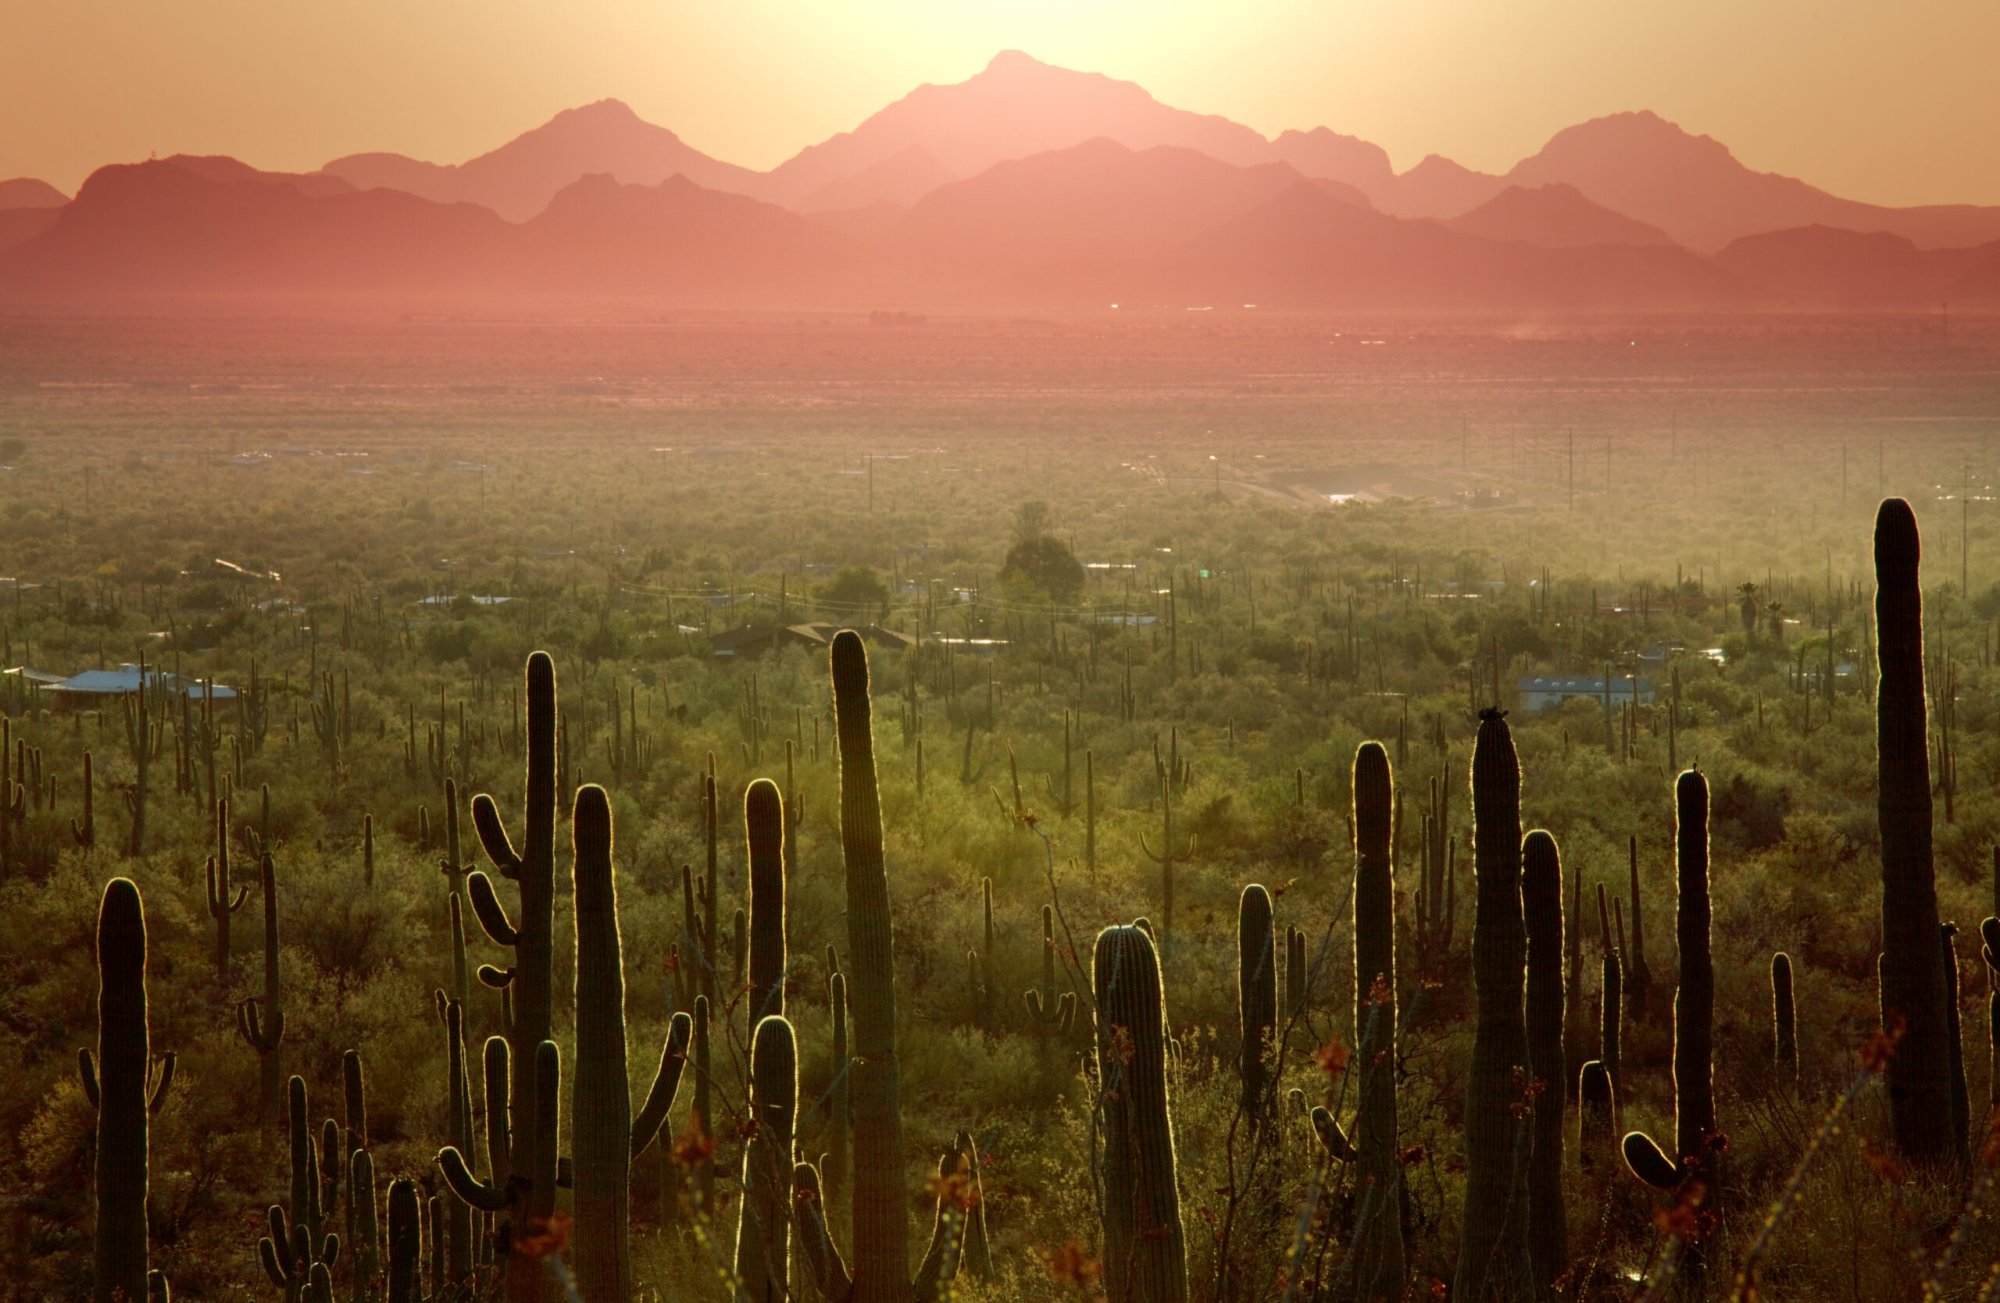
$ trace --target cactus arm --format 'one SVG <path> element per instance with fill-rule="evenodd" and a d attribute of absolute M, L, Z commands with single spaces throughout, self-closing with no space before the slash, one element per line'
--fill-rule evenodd
<path fill-rule="evenodd" d="M 522 859 L 515 849 L 501 820 L 496 804 L 490 795 L 482 793 L 474 797 L 471 810 L 475 830 L 489 859 L 502 875 L 510 879 L 518 879 L 522 865 Z"/>
<path fill-rule="evenodd" d="M 499 1182 L 489 1183 L 482 1181 L 471 1172 L 464 1157 L 455 1146 L 446 1146 L 437 1153 L 436 1160 L 440 1172 L 453 1194 L 469 1206 L 483 1212 L 494 1213 L 506 1210 L 513 1202 L 512 1192 L 506 1184 Z"/>
<path fill-rule="evenodd" d="M 156 1116 L 164 1105 L 168 1096 L 174 1078 L 177 1062 L 177 1055 L 171 1051 L 163 1056 L 158 1077 L 149 1096 L 148 1105 L 149 1116 Z"/>
<path fill-rule="evenodd" d="M 507 915 L 504 907 L 497 897 L 491 881 L 484 873 L 474 871 L 467 876 L 468 891 L 475 915 L 490 939 L 498 946 L 513 947 L 519 943 L 519 933 Z"/>
<path fill-rule="evenodd" d="M 819 1171 L 810 1163 L 799 1163 L 794 1166 L 794 1218 L 808 1270 L 821 1297 L 829 1303 L 847 1303 L 853 1292 L 854 1283 L 846 1263 L 829 1235 L 824 1216 Z"/>
<path fill-rule="evenodd" d="M 511 984 L 514 978 L 514 969 L 502 969 L 489 964 L 482 964 L 475 973 L 481 984 L 491 989 L 504 990 Z"/>
<path fill-rule="evenodd" d="M 1323 1149 L 1333 1158 L 1344 1163 L 1355 1161 L 1359 1156 L 1333 1114 L 1323 1106 L 1315 1106 L 1311 1111 L 1310 1120 L 1316 1136 Z"/>
<path fill-rule="evenodd" d="M 914 1303 L 937 1303 L 942 1287 L 957 1276 L 964 1239 L 954 1205 L 950 1182 L 957 1170 L 960 1155 L 948 1150 L 941 1157 L 938 1165 L 939 1189 L 930 1239 L 912 1285 Z"/>
<path fill-rule="evenodd" d="M 1667 1155 L 1655 1141 L 1643 1132 L 1633 1131 L 1624 1137 L 1621 1147 L 1626 1163 L 1633 1175 L 1646 1184 L 1662 1191 L 1669 1191 L 1679 1187 L 1686 1173 L 1686 1169 Z"/>
<path fill-rule="evenodd" d="M 689 1013 L 681 1012 L 673 1016 L 657 1070 L 640 1109 L 632 1124 L 631 1151 L 635 1159 L 647 1149 L 664 1123 L 675 1101 L 686 1064 L 692 1031 L 692 1021 Z"/>
<path fill-rule="evenodd" d="M 280 1258 L 278 1248 L 271 1238 L 265 1237 L 258 1240 L 259 1260 L 268 1279 L 274 1288 L 288 1291 L 290 1283 L 290 1273 Z"/>

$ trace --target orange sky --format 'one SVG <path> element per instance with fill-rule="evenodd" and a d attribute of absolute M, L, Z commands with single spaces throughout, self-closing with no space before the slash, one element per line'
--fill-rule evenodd
<path fill-rule="evenodd" d="M 262 167 L 306 170 L 342 153 L 385 148 L 439 161 L 461 161 L 572 105 L 614 95 L 712 155 L 763 168 L 843 128 L 922 81 L 961 81 L 1002 48 L 1139 82 L 1171 105 L 1226 115 L 1263 131 L 1324 124 L 1383 144 L 1400 169 L 1435 150 L 1482 169 L 1503 170 L 1563 125 L 1611 111 L 1644 107 L 1725 141 L 1751 166 L 1791 173 L 1849 197 L 1891 203 L 2000 200 L 2000 80 L 1991 69 L 2000 41 L 2000 5 L 1990 0 L 1617 0 L 880 0 L 337 0 L 199 0 L 181 5 L 132 0 L 0 1 L 0 177 L 33 174 L 71 191 L 95 165 L 162 152 L 230 153 Z"/>

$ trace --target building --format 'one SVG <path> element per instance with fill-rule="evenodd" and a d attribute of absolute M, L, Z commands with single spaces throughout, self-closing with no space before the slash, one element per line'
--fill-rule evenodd
<path fill-rule="evenodd" d="M 851 626 L 825 622 L 810 622 L 790 625 L 768 624 L 746 625 L 713 633 L 709 637 L 712 655 L 719 658 L 750 658 L 763 655 L 780 646 L 800 646 L 825 651 L 838 631 Z M 913 636 L 876 625 L 854 626 L 869 644 L 894 650 L 909 650 L 917 645 Z"/>
<path fill-rule="evenodd" d="M 1520 679 L 1517 683 L 1517 697 L 1520 709 L 1526 712 L 1538 712 L 1555 709 L 1571 699 L 1580 698 L 1602 705 L 1608 701 L 1615 705 L 1630 703 L 1649 705 L 1654 701 L 1654 684 L 1649 678 L 1613 675 L 1608 680 L 1601 676 L 1538 676 Z"/>
<path fill-rule="evenodd" d="M 141 685 L 139 666 L 126 664 L 114 670 L 91 670 L 82 672 L 42 688 L 43 699 L 56 708 L 86 709 L 138 693 Z M 221 684 L 204 685 L 202 680 L 178 676 L 149 667 L 144 673 L 147 686 L 163 692 L 180 692 L 198 701 L 211 692 L 215 701 L 232 701 L 238 696 L 235 688 Z"/>

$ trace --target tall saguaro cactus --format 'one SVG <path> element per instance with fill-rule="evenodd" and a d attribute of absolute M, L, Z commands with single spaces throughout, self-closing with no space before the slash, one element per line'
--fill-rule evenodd
<path fill-rule="evenodd" d="M 1112 926 L 1098 934 L 1093 957 L 1093 980 L 1098 1008 L 1097 1051 L 1105 1145 L 1103 1163 L 1103 1218 L 1106 1297 L 1143 1303 L 1185 1303 L 1189 1296 L 1185 1241 L 1176 1178 L 1176 1159 L 1166 1063 L 1166 1010 L 1160 968 L 1151 936 L 1139 926 Z"/>
<path fill-rule="evenodd" d="M 1275 1116 L 1277 1092 L 1276 1071 L 1277 990 L 1273 904 L 1269 891 L 1258 883 L 1245 886 L 1239 898 L 1237 986 L 1240 1040 L 1240 1107 L 1253 1131 L 1265 1126 Z"/>
<path fill-rule="evenodd" d="M 743 1155 L 742 1188 L 734 1256 L 738 1298 L 755 1303 L 780 1303 L 788 1298 L 786 1276 L 790 1250 L 790 1176 L 798 1091 L 796 1042 L 792 1026 L 783 1015 L 769 1015 L 759 1022 L 752 1037 L 750 1114 L 754 1128 Z"/>
<path fill-rule="evenodd" d="M 830 664 L 840 770 L 841 839 L 845 865 L 853 1054 L 848 1067 L 853 1148 L 866 1161 L 855 1164 L 850 1198 L 854 1268 L 851 1273 L 826 1231 L 818 1170 L 803 1162 L 794 1168 L 794 1213 L 805 1259 L 820 1293 L 837 1303 L 931 1303 L 956 1270 L 944 1194 L 940 1194 L 930 1245 L 913 1281 L 909 1273 L 891 919 L 879 791 L 873 749 L 869 675 L 865 644 L 853 630 L 842 630 L 831 643 Z"/>
<path fill-rule="evenodd" d="M 631 1156 L 631 1117 L 627 1065 L 622 954 L 612 850 L 612 819 L 606 792 L 592 784 L 578 790 L 573 813 L 576 1061 L 573 1076 L 573 1108 L 575 1245 L 574 1260 L 578 1289 L 587 1298 L 623 1303 L 632 1291 L 629 1239 L 629 1168 Z"/>
<path fill-rule="evenodd" d="M 1528 1066 L 1524 979 L 1527 946 L 1521 890 L 1520 767 L 1503 711 L 1493 707 L 1482 712 L 1471 765 L 1476 889 L 1472 948 L 1477 1019 L 1465 1101 L 1466 1184 L 1460 1249 L 1452 1296 L 1468 1300 L 1514 1296 L 1528 1280 L 1527 1229 L 1517 1153 L 1525 1149 L 1516 1112 L 1521 1093 L 1516 1076 Z"/>
<path fill-rule="evenodd" d="M 1563 1116 L 1567 1070 L 1564 1044 L 1563 917 L 1562 867 L 1557 843 L 1548 832 L 1530 831 L 1523 845 L 1521 892 L 1527 942 L 1527 970 L 1525 1019 L 1530 1077 L 1537 1085 L 1532 1101 L 1532 1133 L 1527 1172 L 1527 1231 L 1534 1297 L 1550 1298 L 1556 1281 L 1568 1265 L 1563 1187 L 1564 1143 Z M 1616 990 L 1605 991 L 1607 1017 L 1615 1015 L 1618 999 Z"/>
<path fill-rule="evenodd" d="M 166 1055 L 156 1085 L 149 1081 L 152 1066 L 147 988 L 147 933 L 142 896 L 135 882 L 121 877 L 108 882 L 101 898 L 97 929 L 99 1035 L 95 1059 L 87 1048 L 79 1051 L 79 1066 L 86 1097 L 97 1111 L 93 1293 L 94 1303 L 128 1303 L 148 1297 L 148 1200 L 150 1119 L 166 1100 L 173 1074 L 174 1056 Z"/>
<path fill-rule="evenodd" d="M 575 1269 L 579 1291 L 589 1300 L 622 1303 L 631 1296 L 629 1180 L 631 1161 L 648 1146 L 669 1112 L 685 1062 L 691 1023 L 685 1014 L 676 1014 L 652 1084 L 635 1122 L 631 1110 L 627 1061 L 622 954 L 613 848 L 613 824 L 608 794 L 593 783 L 579 789 L 573 809 L 576 1057 L 573 1087 Z"/>
<path fill-rule="evenodd" d="M 230 925 L 232 916 L 247 900 L 248 887 L 237 887 L 232 897 L 229 849 L 229 801 L 225 798 L 217 801 L 215 818 L 216 852 L 208 858 L 206 869 L 206 899 L 208 911 L 215 921 L 214 957 L 218 980 L 226 984 L 228 980 L 231 954 Z"/>
<path fill-rule="evenodd" d="M 276 1115 L 284 1088 L 281 1053 L 285 1027 L 280 959 L 280 936 L 275 863 L 268 851 L 260 857 L 260 874 L 264 919 L 264 996 L 246 998 L 237 1005 L 237 1024 L 240 1036 L 260 1057 L 260 1117 Z"/>
<path fill-rule="evenodd" d="M 1886 1071 L 1893 1141 L 1905 1158 L 1924 1163 L 1966 1162 L 1969 1156 L 1955 1134 L 1948 1067 L 1949 1050 L 1932 847 L 1932 798 L 1925 676 L 1919 533 L 1913 509 L 1901 498 L 1888 498 L 1878 508 L 1874 542 L 1876 572 L 1878 812 L 1882 849 L 1882 952 L 1879 968 L 1881 1015 L 1885 1029 L 1902 1032 Z"/>
<path fill-rule="evenodd" d="M 1406 1270 L 1401 1227 L 1401 1194 L 1395 1066 L 1398 1021 L 1395 934 L 1395 869 L 1392 853 L 1394 781 L 1388 754 L 1378 742 L 1369 741 L 1357 748 L 1351 781 L 1356 863 L 1353 897 L 1354 971 L 1354 1026 L 1361 1077 L 1354 1143 L 1362 1166 L 1362 1190 L 1354 1247 L 1356 1299 L 1369 1301 L 1400 1299 Z M 1301 936 L 1297 958 L 1303 960 L 1305 942 Z"/>
<path fill-rule="evenodd" d="M 535 1096 L 541 1072 L 539 1048 L 550 1037 L 553 975 L 553 913 L 558 737 L 557 683 L 553 661 L 545 651 L 529 655 L 525 671 L 528 722 L 525 769 L 525 825 L 519 849 L 509 838 L 493 797 L 481 793 L 472 804 L 473 823 L 489 860 L 499 873 L 519 886 L 519 921 L 510 919 L 486 874 L 475 871 L 466 876 L 469 898 L 484 930 L 495 944 L 513 950 L 513 963 L 503 971 L 485 965 L 478 971 L 481 981 L 507 990 L 512 1018 L 506 1030 L 511 1052 L 511 1171 L 524 1176 L 538 1172 L 555 1156 L 539 1154 L 541 1102 Z M 517 1257 L 508 1267 L 508 1298 L 515 1303 L 536 1303 L 543 1296 L 540 1264 Z"/>
<path fill-rule="evenodd" d="M 787 965 L 787 895 L 785 843 L 786 812 L 782 795 L 774 781 L 760 778 L 749 785 L 743 802 L 749 875 L 748 940 L 748 1031 L 752 1036 L 764 1017 L 784 1014 L 784 988 Z"/>
<path fill-rule="evenodd" d="M 1683 772 L 1676 781 L 1677 865 L 1677 940 L 1681 981 L 1675 998 L 1673 1065 L 1675 1116 L 1675 1157 L 1668 1157 L 1657 1143 L 1639 1131 L 1628 1134 L 1622 1142 L 1627 1163 L 1637 1177 L 1656 1188 L 1672 1188 L 1691 1176 L 1708 1183 L 1714 1178 L 1712 1146 L 1716 1130 L 1712 1075 L 1713 967 L 1710 951 L 1709 844 L 1709 791 L 1706 779 L 1696 768 Z"/>

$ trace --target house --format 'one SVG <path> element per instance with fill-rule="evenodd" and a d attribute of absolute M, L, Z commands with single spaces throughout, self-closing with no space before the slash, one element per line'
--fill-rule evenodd
<path fill-rule="evenodd" d="M 766 624 L 747 625 L 710 634 L 711 655 L 720 658 L 748 658 L 760 656 L 780 646 L 797 646 L 825 650 L 839 631 L 850 626 L 825 622 L 811 622 L 791 625 Z M 876 625 L 866 625 L 855 628 L 869 644 L 894 650 L 909 650 L 917 645 L 913 636 Z"/>
<path fill-rule="evenodd" d="M 85 709 L 137 693 L 141 687 L 140 667 L 126 663 L 115 670 L 88 670 L 42 688 L 44 698 L 58 708 Z M 221 684 L 205 685 L 201 680 L 178 676 L 148 667 L 145 671 L 145 681 L 148 686 L 164 692 L 180 692 L 198 701 L 211 692 L 215 701 L 231 701 L 238 696 L 235 688 Z"/>
<path fill-rule="evenodd" d="M 1607 679 L 1602 675 L 1567 677 L 1536 676 L 1520 679 L 1516 685 L 1520 709 L 1527 712 L 1539 712 L 1557 708 L 1570 699 L 1581 698 L 1600 704 L 1651 704 L 1654 699 L 1654 686 L 1650 679 L 1614 675 Z"/>

